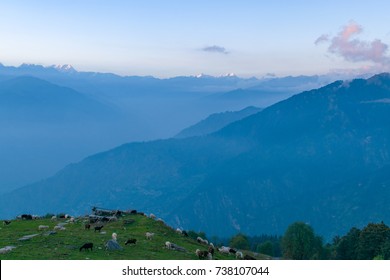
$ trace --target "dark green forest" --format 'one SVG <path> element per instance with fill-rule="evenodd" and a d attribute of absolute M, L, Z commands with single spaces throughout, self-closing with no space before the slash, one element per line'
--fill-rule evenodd
<path fill-rule="evenodd" d="M 289 226 L 283 236 L 271 235 L 250 236 L 240 233 L 230 238 L 222 239 L 215 236 L 209 239 L 215 244 L 220 245 L 226 244 L 234 248 L 251 251 L 271 256 L 276 259 L 305 260 L 386 260 L 390 260 L 390 227 L 383 223 L 370 223 L 361 229 L 354 227 L 349 230 L 344 236 L 337 236 L 333 237 L 332 241 L 325 243 L 322 237 L 316 234 L 313 228 L 309 225 L 303 222 L 295 222 Z M 204 233 L 197 233 L 190 231 L 193 236 L 198 236 L 199 234 L 205 238 L 207 238 Z"/>

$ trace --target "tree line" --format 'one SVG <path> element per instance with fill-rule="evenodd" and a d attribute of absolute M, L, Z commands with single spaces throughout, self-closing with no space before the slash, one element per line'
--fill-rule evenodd
<path fill-rule="evenodd" d="M 343 236 L 335 236 L 331 243 L 323 244 L 322 238 L 316 235 L 312 227 L 302 222 L 296 222 L 288 227 L 282 239 L 282 244 L 283 258 L 288 259 L 322 259 L 345 260 L 357 260 L 390 259 L 390 228 L 384 222 L 378 223 L 370 223 L 361 229 L 355 227 L 351 228 L 347 234 Z"/>
<path fill-rule="evenodd" d="M 306 223 L 302 222 L 295 222 L 289 226 L 283 236 L 271 235 L 249 236 L 239 233 L 230 238 L 220 238 L 213 236 L 209 240 L 218 246 L 226 245 L 243 250 L 248 250 L 278 258 L 297 260 L 309 260 L 313 259 L 326 260 L 370 260 L 377 259 L 390 260 L 390 229 L 384 222 L 378 223 L 370 223 L 361 229 L 354 227 L 349 230 L 344 236 L 335 236 L 330 243 L 324 243 L 323 238 L 315 233 L 314 229 Z M 198 233 L 191 231 L 188 233 L 195 238 L 199 236 L 206 239 L 206 234 L 202 232 Z"/>

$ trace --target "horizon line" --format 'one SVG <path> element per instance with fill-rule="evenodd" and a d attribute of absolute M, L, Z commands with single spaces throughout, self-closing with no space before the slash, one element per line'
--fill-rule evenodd
<path fill-rule="evenodd" d="M 295 77 L 310 77 L 319 76 L 317 77 L 334 75 L 337 76 L 352 76 L 356 77 L 370 75 L 374 75 L 389 72 L 356 72 L 357 70 L 349 69 L 349 73 L 345 73 L 348 71 L 342 69 L 338 70 L 331 71 L 327 73 L 317 74 L 307 75 L 309 74 L 291 75 L 282 75 L 280 76 L 276 74 L 270 73 L 260 76 L 256 76 L 254 75 L 246 77 L 240 76 L 235 74 L 234 72 L 217 75 L 214 75 L 203 73 L 187 75 L 180 75 L 165 77 L 160 77 L 152 75 L 141 75 L 135 74 L 131 75 L 125 74 L 121 74 L 113 72 L 106 71 L 100 72 L 101 71 L 79 70 L 75 69 L 72 64 L 53 64 L 47 65 L 38 63 L 27 63 L 25 62 L 18 65 L 6 65 L 0 62 L 0 67 L 9 68 L 16 68 L 18 69 L 24 66 L 41 67 L 45 69 L 49 69 L 51 68 L 56 70 L 60 73 L 72 73 L 70 72 L 97 74 L 109 74 L 124 78 L 129 77 L 152 78 L 160 80 L 167 80 L 177 78 L 237 78 L 245 80 L 255 79 L 260 80 L 266 80 L 282 78 Z"/>

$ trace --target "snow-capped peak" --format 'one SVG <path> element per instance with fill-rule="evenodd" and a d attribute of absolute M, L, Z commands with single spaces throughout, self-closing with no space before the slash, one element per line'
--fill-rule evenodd
<path fill-rule="evenodd" d="M 197 78 L 202 78 L 206 76 L 208 76 L 202 73 L 195 76 Z"/>
<path fill-rule="evenodd" d="M 223 77 L 236 77 L 236 74 L 234 73 L 227 73 L 223 75 L 220 76 Z"/>
<path fill-rule="evenodd" d="M 232 77 L 238 77 L 233 73 L 229 73 L 217 76 L 213 76 L 207 75 L 203 73 L 197 75 L 194 77 L 199 78 L 217 78 Z"/>
<path fill-rule="evenodd" d="M 76 72 L 76 71 L 73 67 L 73 66 L 69 64 L 66 64 L 62 65 L 53 65 L 52 67 L 58 71 L 61 72 Z"/>

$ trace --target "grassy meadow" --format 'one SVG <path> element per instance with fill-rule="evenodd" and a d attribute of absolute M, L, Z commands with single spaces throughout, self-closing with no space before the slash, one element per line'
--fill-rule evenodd
<path fill-rule="evenodd" d="M 192 238 L 183 236 L 170 227 L 159 221 L 140 215 L 127 215 L 115 221 L 105 223 L 101 232 L 95 232 L 92 225 L 90 230 L 84 228 L 89 218 L 76 218 L 74 223 L 69 222 L 69 219 L 58 219 L 54 222 L 50 219 L 24 220 L 18 219 L 14 220 L 8 225 L 1 224 L 0 235 L 0 248 L 11 246 L 17 247 L 0 255 L 0 260 L 83 260 L 87 259 L 94 260 L 192 260 L 199 259 L 195 254 L 196 249 L 207 250 L 209 246 L 200 244 Z M 105 246 L 106 242 L 111 239 L 113 232 L 117 233 L 117 240 L 124 250 L 107 250 Z M 186 249 L 186 252 L 171 250 L 164 247 L 167 240 Z M 222 254 L 216 251 L 213 259 L 235 259 L 234 255 Z M 94 246 L 92 251 L 79 250 L 82 245 L 88 242 L 92 242 Z M 65 230 L 57 230 L 55 234 L 47 235 L 60 223 L 64 224 Z M 137 244 L 125 245 L 126 239 L 137 238 Z M 147 240 L 145 236 L 146 231 L 154 233 L 152 240 Z M 37 235 L 27 240 L 19 240 L 22 236 Z M 50 229 L 42 230 L 38 229 L 39 225 L 47 225 Z M 124 220 L 134 220 L 129 224 L 125 224 Z M 257 255 L 256 258 L 262 259 L 267 256 Z M 252 255 L 252 252 L 243 252 Z"/>

